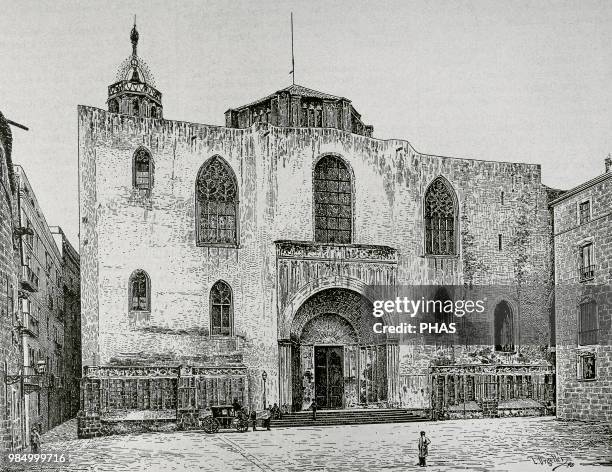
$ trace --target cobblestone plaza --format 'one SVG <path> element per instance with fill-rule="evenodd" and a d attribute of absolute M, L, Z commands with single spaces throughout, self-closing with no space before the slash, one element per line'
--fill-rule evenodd
<path fill-rule="evenodd" d="M 74 419 L 43 436 L 42 451 L 63 451 L 70 454 L 71 464 L 57 470 L 72 471 L 215 471 L 340 471 L 409 470 L 418 468 L 416 447 L 419 431 L 425 430 L 432 441 L 428 461 L 429 470 L 510 471 L 549 471 L 560 463 L 540 464 L 533 461 L 557 455 L 570 460 L 574 467 L 562 466 L 555 470 L 602 471 L 612 466 L 612 432 L 610 427 L 579 422 L 565 422 L 547 418 L 514 418 L 494 420 L 464 420 L 437 422 L 281 429 L 243 433 L 223 433 L 208 435 L 201 432 L 171 433 L 151 433 L 80 440 L 76 438 L 76 425 Z"/>

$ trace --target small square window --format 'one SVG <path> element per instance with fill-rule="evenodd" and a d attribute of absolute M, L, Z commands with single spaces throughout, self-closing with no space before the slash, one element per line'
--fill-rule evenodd
<path fill-rule="evenodd" d="M 582 353 L 578 355 L 577 366 L 577 376 L 579 380 L 596 380 L 596 357 L 594 353 Z"/>

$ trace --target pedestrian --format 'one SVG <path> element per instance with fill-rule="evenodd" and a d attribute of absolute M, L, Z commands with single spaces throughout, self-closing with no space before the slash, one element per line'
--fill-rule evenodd
<path fill-rule="evenodd" d="M 31 452 L 34 454 L 38 454 L 40 451 L 40 447 L 41 437 L 39 429 L 39 424 L 36 423 L 32 425 L 30 434 Z"/>
<path fill-rule="evenodd" d="M 431 442 L 426 436 L 425 431 L 420 431 L 420 437 L 418 442 L 419 456 L 419 466 L 426 467 L 426 458 L 428 454 L 428 446 Z"/>
<path fill-rule="evenodd" d="M 316 418 L 317 404 L 316 399 L 313 399 L 311 405 L 312 413 L 313 411 L 312 418 L 314 420 L 316 420 Z"/>
<path fill-rule="evenodd" d="M 265 411 L 264 412 L 264 417 L 263 424 L 266 428 L 267 432 L 271 430 L 270 425 L 271 425 L 272 413 L 270 410 L 270 407 L 267 407 L 269 408 Z"/>
<path fill-rule="evenodd" d="M 235 399 L 234 397 L 232 405 L 236 413 L 240 412 L 242 408 L 242 406 L 236 397 Z"/>
<path fill-rule="evenodd" d="M 257 416 L 256 411 L 254 408 L 251 410 L 250 417 L 252 422 L 253 430 L 253 431 L 257 431 L 256 426 Z"/>

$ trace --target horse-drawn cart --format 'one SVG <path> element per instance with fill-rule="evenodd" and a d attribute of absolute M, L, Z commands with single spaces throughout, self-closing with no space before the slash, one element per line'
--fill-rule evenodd
<path fill-rule="evenodd" d="M 208 434 L 212 434 L 217 432 L 221 429 L 234 429 L 240 432 L 247 432 L 249 424 L 247 414 L 242 410 L 235 411 L 237 410 L 231 405 L 218 405 L 214 406 L 211 406 L 209 410 L 207 409 L 199 419 L 201 428 Z"/>

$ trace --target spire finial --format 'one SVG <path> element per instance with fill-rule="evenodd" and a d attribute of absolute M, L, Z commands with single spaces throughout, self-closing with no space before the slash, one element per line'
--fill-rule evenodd
<path fill-rule="evenodd" d="M 294 46 L 293 19 L 293 12 L 291 12 L 291 47 L 292 65 L 292 69 L 289 74 L 292 75 L 292 82 L 294 86 L 295 84 L 295 69 L 294 50 Z"/>
<path fill-rule="evenodd" d="M 136 25 L 136 15 L 134 15 L 134 24 L 132 30 L 131 29 L 130 39 L 132 43 L 133 52 L 132 53 L 133 56 L 137 56 L 137 45 L 139 37 L 138 30 L 137 32 Z"/>

